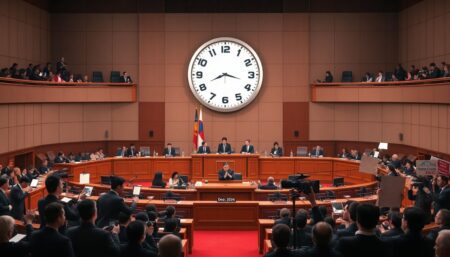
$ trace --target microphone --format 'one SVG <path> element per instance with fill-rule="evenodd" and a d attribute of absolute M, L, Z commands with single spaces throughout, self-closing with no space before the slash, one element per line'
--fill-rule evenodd
<path fill-rule="evenodd" d="M 132 186 L 132 182 L 138 177 L 136 176 L 132 177 L 128 182 L 128 186 Z"/>

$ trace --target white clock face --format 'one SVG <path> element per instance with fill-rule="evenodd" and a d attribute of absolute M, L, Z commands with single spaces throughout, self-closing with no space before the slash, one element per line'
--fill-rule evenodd
<path fill-rule="evenodd" d="M 223 37 L 211 40 L 202 45 L 195 53 L 191 59 L 188 71 L 188 79 L 191 90 L 195 97 L 205 106 L 213 110 L 223 112 L 230 112 L 239 110 L 249 104 L 257 95 L 261 87 L 263 76 L 263 71 L 261 63 L 257 54 L 249 45 L 242 41 L 234 38 Z"/>

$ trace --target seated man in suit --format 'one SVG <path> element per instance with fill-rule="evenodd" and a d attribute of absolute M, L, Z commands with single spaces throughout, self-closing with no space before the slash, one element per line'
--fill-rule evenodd
<path fill-rule="evenodd" d="M 174 148 L 172 148 L 172 144 L 171 143 L 167 143 L 167 147 L 164 150 L 164 155 L 167 157 L 172 157 L 176 156 L 176 153 Z"/>
<path fill-rule="evenodd" d="M 264 255 L 264 257 L 290 257 L 297 256 L 294 252 L 288 248 L 289 243 L 291 239 L 291 236 L 290 227 L 284 224 L 278 224 L 273 227 L 272 232 L 272 237 L 274 245 L 274 250 Z"/>
<path fill-rule="evenodd" d="M 440 232 L 438 237 L 436 240 L 436 244 L 435 249 L 436 253 L 436 257 L 446 257 L 450 256 L 450 230 L 445 230 L 441 232 Z"/>
<path fill-rule="evenodd" d="M 77 207 L 81 220 L 81 225 L 79 226 L 70 228 L 67 232 L 67 236 L 71 239 L 73 246 L 75 257 L 110 257 L 119 256 L 120 244 L 118 236 L 119 230 L 120 230 L 119 225 L 114 226 L 111 232 L 95 227 L 95 222 L 97 215 L 96 205 L 94 201 L 86 199 L 80 202 Z"/>
<path fill-rule="evenodd" d="M 450 211 L 446 209 L 440 209 L 438 213 L 436 214 L 435 219 L 435 224 L 439 225 L 439 227 L 432 230 L 431 229 L 430 233 L 426 236 L 434 241 L 435 241 L 438 236 L 439 232 L 443 230 L 450 230 Z"/>
<path fill-rule="evenodd" d="M 42 174 L 47 174 L 50 170 L 48 166 L 48 160 L 46 159 L 45 158 L 42 162 L 41 166 L 38 169 L 39 174 L 44 175 Z"/>
<path fill-rule="evenodd" d="M 340 253 L 334 250 L 332 245 L 333 233 L 333 229 L 328 223 L 324 222 L 319 222 L 313 226 L 312 230 L 312 234 L 314 246 L 309 248 L 304 248 L 299 251 L 299 256 L 304 257 L 318 257 L 322 256 L 333 257 L 343 257 Z"/>
<path fill-rule="evenodd" d="M 182 243 L 180 238 L 174 235 L 166 235 L 161 238 L 158 244 L 159 250 L 159 255 L 160 257 L 164 257 L 181 256 L 182 250 Z"/>
<path fill-rule="evenodd" d="M 125 70 L 122 75 L 121 77 L 120 75 L 120 82 L 123 83 L 133 83 L 133 82 L 131 78 L 127 72 Z"/>
<path fill-rule="evenodd" d="M 227 138 L 225 137 L 222 138 L 222 143 L 218 145 L 218 148 L 217 153 L 224 154 L 231 154 L 231 146 L 228 142 L 227 144 Z"/>
<path fill-rule="evenodd" d="M 318 145 L 310 152 L 310 156 L 313 157 L 322 157 L 324 156 L 324 152 L 322 148 Z"/>
<path fill-rule="evenodd" d="M 267 182 L 267 184 L 266 185 L 262 185 L 260 181 L 258 181 L 258 188 L 264 190 L 275 190 L 279 188 L 275 185 L 275 181 L 273 177 L 268 177 Z"/>
<path fill-rule="evenodd" d="M 270 155 L 274 157 L 280 157 L 284 154 L 283 153 L 281 146 L 280 148 L 278 142 L 274 142 L 273 147 L 271 150 Z"/>
<path fill-rule="evenodd" d="M 36 257 L 73 257 L 74 255 L 71 240 L 67 237 L 58 232 L 58 229 L 65 224 L 65 220 L 64 209 L 62 205 L 58 203 L 54 202 L 46 206 L 44 213 L 45 219 L 47 222 L 44 228 L 33 233 L 30 243 L 31 247 L 31 256 Z"/>
<path fill-rule="evenodd" d="M 120 256 L 123 257 L 156 257 L 157 254 L 143 247 L 143 243 L 145 242 L 147 231 L 146 233 L 147 228 L 143 222 L 139 220 L 135 220 L 137 221 L 133 221 L 127 226 L 126 231 L 128 242 L 121 247 L 121 252 Z"/>
<path fill-rule="evenodd" d="M 134 144 L 130 144 L 130 146 L 127 150 L 126 156 L 129 157 L 133 157 L 137 155 L 137 151 L 135 146 Z"/>
<path fill-rule="evenodd" d="M 109 226 L 111 222 L 117 222 L 120 211 L 131 215 L 136 208 L 138 197 L 134 197 L 131 206 L 129 207 L 125 204 L 124 199 L 120 196 L 123 192 L 125 180 L 121 177 L 111 176 L 111 190 L 107 193 L 103 194 L 97 201 L 98 213 L 97 225 L 101 228 Z"/>
<path fill-rule="evenodd" d="M 279 213 L 280 217 L 279 219 L 275 220 L 274 225 L 280 224 L 284 224 L 290 227 L 291 226 L 291 222 L 290 211 L 288 208 L 282 208 Z"/>
<path fill-rule="evenodd" d="M 234 171 L 230 169 L 230 167 L 228 163 L 225 163 L 222 169 L 218 172 L 219 180 L 233 180 L 234 178 Z"/>
<path fill-rule="evenodd" d="M 127 149 L 125 145 L 121 146 L 123 147 L 118 147 L 116 152 L 116 156 L 120 156 L 123 157 L 127 156 Z"/>
<path fill-rule="evenodd" d="M 2 215 L 0 218 L 0 253 L 2 256 L 21 257 L 29 257 L 29 242 L 22 240 L 18 242 L 8 242 L 13 236 L 15 232 L 15 220 L 10 216 L 6 215 Z M 27 238 L 29 240 L 31 236 L 33 228 L 31 224 L 33 216 L 28 214 L 25 219 L 26 226 Z"/>
<path fill-rule="evenodd" d="M 255 152 L 254 149 L 253 145 L 250 144 L 250 139 L 246 139 L 248 140 L 245 140 L 245 144 L 242 146 L 241 151 L 242 154 L 253 154 Z"/>
<path fill-rule="evenodd" d="M 9 199 L 7 195 L 7 191 L 9 190 L 9 186 L 8 181 L 5 177 L 0 177 L 0 216 L 6 215 L 10 215 L 9 214 L 12 209 L 12 206 Z"/>
<path fill-rule="evenodd" d="M 211 153 L 210 149 L 206 142 L 204 141 L 203 141 L 197 151 L 198 154 L 207 154 Z"/>
<path fill-rule="evenodd" d="M 19 183 L 15 185 L 11 188 L 10 195 L 10 199 L 12 207 L 10 214 L 14 219 L 20 220 L 22 219 L 25 213 L 26 208 L 25 207 L 25 200 L 29 193 L 31 189 L 29 186 L 30 181 L 27 176 L 23 176 L 19 179 Z"/>

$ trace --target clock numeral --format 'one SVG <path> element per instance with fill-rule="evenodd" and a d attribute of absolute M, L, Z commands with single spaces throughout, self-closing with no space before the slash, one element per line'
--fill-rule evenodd
<path fill-rule="evenodd" d="M 248 72 L 248 78 L 252 79 L 255 78 L 255 72 Z"/>
<path fill-rule="evenodd" d="M 239 56 L 241 52 L 241 49 L 239 49 L 237 53 L 237 56 Z"/>
<path fill-rule="evenodd" d="M 221 52 L 224 53 L 230 53 L 230 46 L 222 46 L 221 48 Z"/>
<path fill-rule="evenodd" d="M 200 84 L 199 87 L 201 91 L 205 91 L 207 88 L 205 84 Z"/>
<path fill-rule="evenodd" d="M 247 91 L 250 91 L 251 90 L 251 86 L 252 85 L 248 84 L 244 87 Z"/>
<path fill-rule="evenodd" d="M 210 92 L 212 96 L 211 96 L 209 100 L 211 100 L 217 95 L 212 92 Z"/>
<path fill-rule="evenodd" d="M 201 71 L 197 71 L 199 72 L 196 72 L 196 76 L 199 80 L 200 79 L 203 77 L 203 73 Z"/>
<path fill-rule="evenodd" d="M 209 50 L 209 53 L 211 56 L 212 57 L 216 56 L 216 52 L 215 49 L 211 49 L 213 50 Z"/>
<path fill-rule="evenodd" d="M 222 99 L 222 103 L 227 104 L 229 102 L 228 97 L 223 97 Z"/>
<path fill-rule="evenodd" d="M 242 98 L 241 93 L 237 93 L 236 95 L 235 93 L 236 101 L 238 101 L 242 100 Z"/>
<path fill-rule="evenodd" d="M 246 59 L 244 62 L 245 62 L 245 64 L 247 67 L 252 65 L 252 64 L 250 59 Z"/>
<path fill-rule="evenodd" d="M 204 67 L 207 65 L 207 60 L 203 59 L 199 59 L 198 62 L 198 64 Z"/>

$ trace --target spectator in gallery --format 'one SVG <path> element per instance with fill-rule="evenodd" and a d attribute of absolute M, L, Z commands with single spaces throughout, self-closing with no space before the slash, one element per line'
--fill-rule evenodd
<path fill-rule="evenodd" d="M 88 75 L 84 75 L 83 78 L 82 82 L 86 83 L 90 82 Z"/>
<path fill-rule="evenodd" d="M 43 69 L 42 76 L 43 78 L 48 79 L 50 77 L 51 71 L 52 70 L 51 63 L 49 62 L 47 62 L 45 68 Z"/>
<path fill-rule="evenodd" d="M 368 72 L 366 72 L 366 73 L 362 79 L 362 82 L 373 82 L 373 78 L 371 74 Z"/>
<path fill-rule="evenodd" d="M 262 182 L 258 180 L 258 188 L 264 190 L 274 190 L 278 189 L 278 187 L 275 183 L 275 179 L 272 177 L 268 177 L 267 182 L 267 184 L 266 185 L 262 185 L 261 183 Z"/>
<path fill-rule="evenodd" d="M 274 142 L 273 147 L 271 150 L 270 155 L 276 157 L 276 156 L 281 157 L 283 155 L 283 151 L 281 147 L 279 146 L 278 142 Z"/>
<path fill-rule="evenodd" d="M 395 69 L 393 74 L 398 81 L 402 81 L 406 79 L 407 75 L 407 73 L 405 69 L 403 68 L 401 64 L 398 64 L 396 68 Z"/>
<path fill-rule="evenodd" d="M 181 256 L 182 252 L 182 244 L 181 240 L 178 236 L 172 235 L 168 234 L 170 235 L 166 235 L 161 238 L 158 244 L 159 250 L 159 256 L 162 257 L 174 257 Z"/>
<path fill-rule="evenodd" d="M 55 82 L 59 83 L 64 82 L 66 82 L 62 79 L 61 74 L 61 73 L 62 72 L 58 71 L 57 72 L 53 77 L 52 81 Z"/>
<path fill-rule="evenodd" d="M 418 79 L 418 69 L 414 66 L 416 65 L 411 65 L 410 68 L 409 72 L 407 74 L 406 80 L 413 80 Z"/>
<path fill-rule="evenodd" d="M 377 76 L 375 80 L 375 82 L 383 82 L 385 81 L 385 77 L 383 71 L 379 70 L 381 71 L 378 71 Z"/>
<path fill-rule="evenodd" d="M 280 211 L 280 218 L 276 220 L 274 224 L 275 226 L 279 224 L 284 224 L 290 227 L 291 225 L 291 214 L 289 209 L 287 208 L 282 208 Z"/>
<path fill-rule="evenodd" d="M 25 72 L 25 75 L 29 80 L 31 76 L 32 76 L 33 70 L 33 65 L 34 64 L 30 63 L 27 68 Z"/>
<path fill-rule="evenodd" d="M 120 82 L 123 83 L 133 83 L 133 82 L 131 78 L 126 71 L 124 71 L 122 76 L 120 78 Z"/>
<path fill-rule="evenodd" d="M 349 154 L 350 155 L 347 150 L 346 148 L 342 148 L 341 152 L 338 154 L 338 157 L 341 158 L 349 158 Z"/>
<path fill-rule="evenodd" d="M 318 222 L 312 229 L 312 240 L 315 246 L 308 248 L 304 248 L 300 250 L 300 256 L 305 257 L 315 257 L 319 256 L 336 257 L 341 257 L 342 255 L 340 253 L 333 249 L 333 240 L 334 236 L 333 233 L 333 229 L 331 225 L 325 222 Z M 334 219 L 329 218 L 332 220 Z"/>
<path fill-rule="evenodd" d="M 289 243 L 291 240 L 291 234 L 290 227 L 284 224 L 278 224 L 273 227 L 272 232 L 272 237 L 275 248 L 273 251 L 268 253 L 263 256 L 266 257 L 282 257 L 280 256 L 287 257 L 296 256 L 293 251 L 288 248 Z"/>
<path fill-rule="evenodd" d="M 450 66 L 449 64 L 445 64 L 443 67 L 442 73 L 443 75 L 441 76 L 446 77 L 450 77 L 449 66 Z"/>
<path fill-rule="evenodd" d="M 67 80 L 67 63 L 66 65 L 64 57 L 61 57 L 59 61 L 57 61 L 56 66 L 56 70 L 57 74 L 59 72 L 61 77 L 66 80 Z"/>
<path fill-rule="evenodd" d="M 318 83 L 332 83 L 333 81 L 333 77 L 330 71 L 326 71 L 325 73 L 325 77 L 323 81 L 322 81 L 318 79 L 317 80 Z"/>
<path fill-rule="evenodd" d="M 10 72 L 11 76 L 16 76 L 14 75 L 18 74 L 17 69 L 18 65 L 17 63 L 13 63 L 13 64 L 9 69 L 9 74 Z"/>
<path fill-rule="evenodd" d="M 413 164 L 410 160 L 406 160 L 405 163 L 404 167 L 403 168 L 404 174 L 410 176 L 415 176 L 415 168 Z"/>
<path fill-rule="evenodd" d="M 428 78 L 432 79 L 433 78 L 437 78 L 441 76 L 441 70 L 437 67 L 435 63 L 433 62 L 434 63 L 430 63 L 430 68 Z"/>
<path fill-rule="evenodd" d="M 4 77 L 9 78 L 11 77 L 11 75 L 8 68 L 3 68 L 0 72 L 0 77 Z"/>
<path fill-rule="evenodd" d="M 397 211 L 390 211 L 387 216 L 388 219 L 382 223 L 380 227 L 379 226 L 379 230 L 381 233 L 380 238 L 387 238 L 394 237 L 400 235 L 404 233 L 401 227 L 402 219 L 402 218 L 401 214 Z"/>
<path fill-rule="evenodd" d="M 423 66 L 421 70 L 418 73 L 418 79 L 420 80 L 424 79 L 428 79 L 429 77 L 429 71 L 427 67 L 425 66 Z"/>
<path fill-rule="evenodd" d="M 71 74 L 69 76 L 68 82 L 73 82 L 71 83 L 75 82 L 74 76 L 75 75 Z"/>

